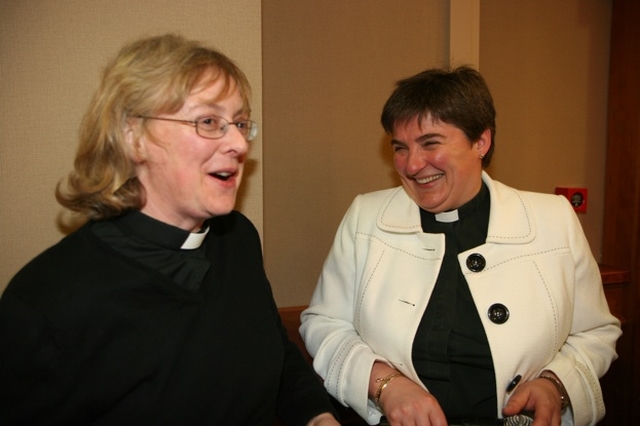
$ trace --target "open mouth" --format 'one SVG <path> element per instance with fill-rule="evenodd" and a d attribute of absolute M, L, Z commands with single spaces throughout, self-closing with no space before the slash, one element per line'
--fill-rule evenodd
<path fill-rule="evenodd" d="M 234 176 L 234 173 L 228 172 L 219 172 L 215 173 L 211 173 L 210 175 L 218 179 L 223 181 L 227 181 L 232 177 Z"/>
<path fill-rule="evenodd" d="M 426 177 L 427 178 L 415 178 L 415 181 L 419 184 L 426 184 L 437 180 L 443 177 L 445 175 L 443 174 L 438 174 L 438 175 Z"/>

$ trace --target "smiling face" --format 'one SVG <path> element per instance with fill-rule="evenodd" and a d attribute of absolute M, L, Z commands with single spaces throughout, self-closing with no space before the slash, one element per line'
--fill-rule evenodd
<path fill-rule="evenodd" d="M 235 125 L 230 125 L 228 131 L 222 138 L 213 140 L 204 138 L 197 134 L 195 125 L 159 120 L 149 120 L 146 129 L 138 140 L 133 140 L 137 175 L 145 191 L 146 201 L 141 211 L 156 219 L 189 231 L 197 231 L 206 219 L 227 214 L 233 209 L 248 151 L 248 144 Z M 248 119 L 245 106 L 238 88 L 234 87 L 221 97 L 225 84 L 222 77 L 207 85 L 196 87 L 175 114 L 160 116 L 166 118 L 193 120 L 210 115 L 222 117 L 231 122 L 242 119 Z"/>
<path fill-rule="evenodd" d="M 425 210 L 432 213 L 439 213 L 457 208 L 469 201 L 478 193 L 481 187 L 482 160 L 481 156 L 487 152 L 491 144 L 491 132 L 487 129 L 477 141 L 470 142 L 462 130 L 455 126 L 441 121 L 434 122 L 430 115 L 420 121 L 416 118 L 407 122 L 396 125 L 392 134 L 392 146 L 394 150 L 394 166 L 402 181 L 405 190 L 414 201 Z"/>

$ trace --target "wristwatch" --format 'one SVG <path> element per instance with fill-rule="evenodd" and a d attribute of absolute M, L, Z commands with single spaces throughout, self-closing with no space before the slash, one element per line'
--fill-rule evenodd
<path fill-rule="evenodd" d="M 567 392 L 562 382 L 555 377 L 555 373 L 551 375 L 549 370 L 544 370 L 538 377 L 548 380 L 554 384 L 560 395 L 561 401 L 561 411 L 563 415 L 570 404 L 570 400 Z"/>

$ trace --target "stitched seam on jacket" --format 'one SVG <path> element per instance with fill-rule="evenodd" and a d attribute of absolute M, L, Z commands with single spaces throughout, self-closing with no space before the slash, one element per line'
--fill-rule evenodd
<path fill-rule="evenodd" d="M 346 362 L 346 358 L 342 363 L 341 361 L 339 368 L 337 372 L 337 377 L 335 383 L 334 394 L 342 400 L 343 398 L 339 390 L 339 386 L 344 365 Z M 348 345 L 343 346 L 340 350 L 338 354 L 338 359 L 342 358 L 344 353 L 349 353 L 357 343 L 355 339 L 351 339 Z M 328 377 L 332 377 L 335 373 L 335 364 L 329 371 Z"/>
<path fill-rule="evenodd" d="M 559 333 L 558 327 L 559 321 L 557 315 L 557 309 L 554 300 L 549 291 L 549 288 L 545 279 L 541 271 L 540 270 L 537 262 L 534 262 L 534 266 L 539 276 L 541 281 L 543 282 L 546 293 L 552 307 L 554 322 L 553 320 L 554 328 L 554 337 L 552 349 L 553 349 L 557 346 Z"/>
<path fill-rule="evenodd" d="M 534 256 L 538 256 L 538 255 L 551 253 L 568 249 L 570 246 L 563 246 L 552 249 L 546 250 L 513 257 L 505 260 L 483 270 L 482 272 L 489 271 L 495 268 L 515 260 L 527 258 Z M 464 275 L 477 274 L 477 272 L 468 271 L 464 273 Z"/>
<path fill-rule="evenodd" d="M 487 238 L 491 238 L 505 240 L 510 240 L 527 238 L 531 235 L 532 231 L 531 221 L 526 207 L 520 192 L 512 189 L 512 192 L 516 194 L 519 199 L 521 204 L 524 211 L 528 226 L 528 233 L 523 236 L 507 237 L 495 235 L 488 235 Z"/>
<path fill-rule="evenodd" d="M 385 246 L 389 248 L 407 255 L 417 259 L 426 260 L 437 260 L 441 257 L 430 257 L 432 258 L 426 257 L 418 256 L 413 253 L 409 252 L 405 250 L 394 246 L 387 243 L 375 235 L 362 232 L 357 232 L 356 237 L 359 235 L 368 237 L 376 240 Z M 435 251 L 435 249 L 431 249 L 425 248 L 430 252 Z"/>
<path fill-rule="evenodd" d="M 392 202 L 398 195 L 402 193 L 403 189 L 399 187 L 392 196 L 387 199 L 382 213 L 379 215 L 381 223 L 382 223 L 386 226 L 401 229 L 411 229 L 415 227 L 415 223 L 414 225 L 404 226 L 392 225 L 386 222 L 382 222 L 382 219 L 385 215 L 386 210 L 390 207 L 389 206 Z"/>
<path fill-rule="evenodd" d="M 597 417 L 599 413 L 603 413 L 607 411 L 603 399 L 602 392 L 599 383 L 590 370 L 584 365 L 576 360 L 575 366 L 586 380 L 594 393 L 595 400 L 593 406 L 598 407 L 593 409 L 590 417 Z"/>
<path fill-rule="evenodd" d="M 361 327 L 363 322 L 361 317 L 362 313 L 362 309 L 363 301 L 367 292 L 372 279 L 385 254 L 385 250 L 383 250 L 378 259 L 372 271 L 369 275 L 360 296 L 357 307 L 358 313 L 358 327 L 362 328 Z M 365 330 L 363 330 L 363 335 Z"/>

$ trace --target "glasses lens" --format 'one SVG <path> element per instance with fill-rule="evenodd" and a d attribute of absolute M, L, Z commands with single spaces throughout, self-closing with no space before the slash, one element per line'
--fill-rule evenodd
<path fill-rule="evenodd" d="M 247 141 L 252 141 L 257 136 L 258 130 L 258 126 L 256 122 L 249 120 L 241 121 L 236 124 L 238 128 L 245 137 Z"/>
<path fill-rule="evenodd" d="M 211 116 L 200 118 L 196 123 L 196 130 L 199 135 L 205 138 L 214 139 L 222 138 L 227 133 L 230 124 L 234 124 L 247 141 L 251 141 L 257 136 L 258 130 L 257 123 L 251 120 L 243 120 L 233 123 L 229 123 L 226 119 L 219 117 Z"/>
<path fill-rule="evenodd" d="M 207 138 L 211 138 L 215 139 L 220 138 L 226 133 L 229 123 L 225 119 L 218 117 L 210 116 L 212 117 L 204 117 L 198 120 L 196 129 L 200 136 Z"/>

